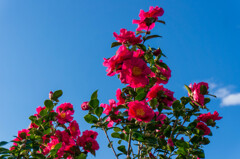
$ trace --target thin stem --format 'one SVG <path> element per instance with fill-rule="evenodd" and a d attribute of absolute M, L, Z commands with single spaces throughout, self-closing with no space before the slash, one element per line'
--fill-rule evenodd
<path fill-rule="evenodd" d="M 110 146 L 112 149 L 116 158 L 117 159 L 118 159 L 118 157 L 114 149 L 112 144 L 106 131 L 105 128 L 102 128 L 104 131 L 107 138 L 109 142 Z"/>
<path fill-rule="evenodd" d="M 131 141 L 131 137 L 132 133 L 131 132 L 131 128 L 129 134 L 128 146 L 127 155 L 127 159 L 131 158 L 130 157 L 130 153 Z"/>

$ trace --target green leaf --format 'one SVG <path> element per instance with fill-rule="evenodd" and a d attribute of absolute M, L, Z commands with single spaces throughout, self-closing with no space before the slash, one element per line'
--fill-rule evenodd
<path fill-rule="evenodd" d="M 97 99 L 92 99 L 91 101 L 90 99 L 89 106 L 94 109 L 98 107 L 99 105 L 99 100 Z"/>
<path fill-rule="evenodd" d="M 44 130 L 43 134 L 45 135 L 50 133 L 51 132 L 51 128 L 46 129 L 48 130 Z"/>
<path fill-rule="evenodd" d="M 156 21 L 163 24 L 166 24 L 165 21 L 159 20 Z"/>
<path fill-rule="evenodd" d="M 98 95 L 98 90 L 94 91 L 96 92 L 93 92 L 91 96 L 91 100 L 97 99 Z"/>
<path fill-rule="evenodd" d="M 186 85 L 184 85 L 187 90 L 189 94 L 192 94 L 192 92 L 190 88 Z"/>
<path fill-rule="evenodd" d="M 121 45 L 123 44 L 119 42 L 114 42 L 111 44 L 111 48 Z"/>
<path fill-rule="evenodd" d="M 115 128 L 113 129 L 116 133 L 117 132 L 121 131 L 121 129 L 117 127 L 113 127 Z"/>
<path fill-rule="evenodd" d="M 182 140 L 179 140 L 175 142 L 176 146 L 180 148 L 181 147 L 185 148 L 189 148 L 189 143 L 186 142 Z"/>
<path fill-rule="evenodd" d="M 145 52 L 146 52 L 146 46 L 142 44 L 136 44 L 137 47 Z"/>
<path fill-rule="evenodd" d="M 84 116 L 85 121 L 91 124 L 98 122 L 98 121 L 97 117 L 94 116 L 90 114 L 86 114 L 88 115 Z"/>
<path fill-rule="evenodd" d="M 28 118 L 33 122 L 38 119 L 37 118 L 37 117 L 33 115 Z"/>
<path fill-rule="evenodd" d="M 50 100 L 45 100 L 44 105 L 45 105 L 47 109 L 52 110 L 54 106 L 52 101 Z"/>
<path fill-rule="evenodd" d="M 46 109 L 42 110 L 41 110 L 40 114 L 39 112 L 40 116 L 42 116 L 42 117 L 47 115 L 48 114 L 48 110 Z"/>
<path fill-rule="evenodd" d="M 62 90 L 58 90 L 54 92 L 52 98 L 54 101 L 57 101 L 59 97 L 61 97 L 63 93 Z"/>
<path fill-rule="evenodd" d="M 98 107 L 95 109 L 95 113 L 99 118 L 101 116 L 103 111 L 103 107 Z"/>
<path fill-rule="evenodd" d="M 136 31 L 136 35 L 143 33 L 145 33 L 145 31 Z"/>
<path fill-rule="evenodd" d="M 171 131 L 171 126 L 170 125 L 164 130 L 163 134 L 167 137 L 170 137 Z"/>
<path fill-rule="evenodd" d="M 182 104 L 186 105 L 187 104 L 192 100 L 188 97 L 182 97 L 181 100 Z"/>
<path fill-rule="evenodd" d="M 117 149 L 125 154 L 127 154 L 127 153 L 126 149 L 124 145 L 122 145 L 117 148 Z"/>
<path fill-rule="evenodd" d="M 205 85 L 201 85 L 200 89 L 200 93 L 203 95 L 207 94 L 208 93 L 207 88 Z"/>
<path fill-rule="evenodd" d="M 75 158 L 77 159 L 86 159 L 87 157 L 87 155 L 83 153 L 82 153 Z"/>
<path fill-rule="evenodd" d="M 179 100 L 175 100 L 172 105 L 174 111 L 177 110 L 181 109 L 182 106 Z"/>
<path fill-rule="evenodd" d="M 0 144 L 0 146 L 3 146 L 7 144 L 9 142 L 3 141 L 1 141 Z"/>
<path fill-rule="evenodd" d="M 149 36 L 148 36 L 144 39 L 147 40 L 154 38 L 161 37 L 163 36 L 155 35 L 151 35 Z"/>
<path fill-rule="evenodd" d="M 145 93 L 139 93 L 136 97 L 135 99 L 139 101 L 141 101 L 145 99 L 147 94 L 148 93 L 143 92 Z"/>
<path fill-rule="evenodd" d="M 61 142 L 57 144 L 54 146 L 54 149 L 58 150 L 62 147 L 62 143 Z"/>
<path fill-rule="evenodd" d="M 204 105 L 205 105 L 211 101 L 211 99 L 209 98 L 204 98 Z"/>
<path fill-rule="evenodd" d="M 121 138 L 119 133 L 115 132 L 114 132 L 110 135 L 114 138 Z"/>

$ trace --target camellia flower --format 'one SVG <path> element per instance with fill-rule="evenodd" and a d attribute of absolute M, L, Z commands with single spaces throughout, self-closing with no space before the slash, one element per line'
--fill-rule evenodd
<path fill-rule="evenodd" d="M 204 131 L 204 135 L 206 135 L 210 134 L 211 131 L 209 127 L 202 122 L 201 122 L 197 123 L 197 124 L 196 128 L 200 130 L 203 130 Z"/>
<path fill-rule="evenodd" d="M 46 148 L 47 150 L 47 152 L 49 152 L 53 149 L 54 149 L 55 146 L 59 143 L 60 143 L 58 139 L 56 138 L 54 139 L 49 143 L 48 143 Z M 57 152 L 58 157 L 56 158 L 61 158 L 64 154 L 65 143 L 63 142 L 62 141 L 62 146 L 61 147 Z"/>
<path fill-rule="evenodd" d="M 115 31 L 113 34 L 117 41 L 124 44 L 128 44 L 128 43 L 132 45 L 135 45 L 142 42 L 141 36 L 142 37 L 140 34 L 137 38 L 135 35 L 135 32 L 131 31 L 127 31 L 126 29 L 121 29 L 120 32 L 119 36 Z"/>
<path fill-rule="evenodd" d="M 133 102 L 129 102 L 128 106 L 129 108 L 128 112 L 129 118 L 135 118 L 136 120 L 146 122 L 146 123 L 151 121 L 154 116 L 154 111 L 150 108 L 146 102 L 142 101 L 131 101 Z"/>
<path fill-rule="evenodd" d="M 125 100 L 122 96 L 122 94 L 121 89 L 117 89 L 116 93 L 116 97 L 118 101 L 117 105 L 120 105 L 125 103 Z"/>
<path fill-rule="evenodd" d="M 145 52 L 143 50 L 139 49 L 133 52 L 133 57 L 142 57 L 143 56 Z"/>
<path fill-rule="evenodd" d="M 98 133 L 94 131 L 90 130 L 91 131 L 87 130 L 85 131 L 84 131 L 82 136 L 80 137 L 78 137 L 77 141 L 77 145 L 81 146 L 81 148 L 82 146 L 84 150 L 88 152 L 94 151 L 99 149 L 99 146 L 96 140 Z"/>
<path fill-rule="evenodd" d="M 157 84 L 153 86 L 150 90 L 147 95 L 148 100 L 146 101 L 149 101 L 153 99 L 153 98 L 157 98 L 163 102 L 163 103 L 169 107 L 172 105 L 173 101 L 177 100 L 173 97 L 174 92 L 171 91 L 165 88 L 161 85 L 157 85 Z"/>
<path fill-rule="evenodd" d="M 201 114 L 197 119 L 199 121 L 201 121 L 207 123 L 208 120 L 212 119 L 214 121 L 222 119 L 222 117 L 220 117 L 218 112 L 216 111 L 215 110 L 213 114 L 209 113 L 211 112 L 205 114 Z"/>
<path fill-rule="evenodd" d="M 120 73 L 120 79 L 122 83 L 129 84 L 130 87 L 134 88 L 143 87 L 148 84 L 149 81 L 148 76 L 151 72 L 151 70 L 147 65 L 145 61 L 140 58 L 137 58 L 133 57 L 133 58 L 124 61 L 122 66 L 122 70 Z"/>
<path fill-rule="evenodd" d="M 77 122 L 76 121 L 75 119 L 74 121 L 72 121 L 69 125 L 68 129 L 70 130 L 71 135 L 75 140 L 77 137 L 78 135 L 79 137 L 80 133 L 79 126 Z"/>
<path fill-rule="evenodd" d="M 201 88 L 202 86 L 206 87 L 206 91 L 207 90 L 209 89 L 208 84 L 209 83 L 201 82 L 197 84 L 195 82 L 192 86 L 192 84 L 189 85 L 190 90 L 191 88 L 192 94 L 190 95 L 189 93 L 189 97 L 190 96 L 192 96 L 193 100 L 203 106 L 204 104 L 204 94 L 201 93 Z M 205 92 L 205 93 L 209 93 L 207 92 L 209 91 Z"/>
<path fill-rule="evenodd" d="M 164 12 L 164 10 L 163 9 L 158 7 L 159 6 L 153 7 L 152 6 L 150 7 L 148 12 L 146 12 L 142 10 L 140 10 L 140 15 L 139 13 L 140 20 L 133 20 L 133 24 L 138 24 L 138 28 L 136 29 L 137 31 L 146 30 L 148 31 L 154 28 L 155 24 L 155 21 L 158 20 L 158 17 L 162 16 Z"/>
<path fill-rule="evenodd" d="M 23 129 L 19 131 L 18 132 L 18 138 L 22 140 L 22 139 L 26 139 L 27 136 L 30 136 L 29 131 L 28 129 Z"/>
<path fill-rule="evenodd" d="M 89 110 L 89 102 L 83 102 L 81 105 L 82 110 Z"/>
<path fill-rule="evenodd" d="M 167 145 L 171 147 L 174 147 L 174 144 L 171 138 L 169 138 L 167 142 Z"/>
<path fill-rule="evenodd" d="M 67 122 L 71 122 L 73 119 L 72 115 L 74 114 L 73 105 L 70 103 L 65 103 L 61 104 L 61 105 L 57 107 L 56 112 L 58 113 L 57 118 L 59 123 L 61 124 L 65 124 Z"/>
<path fill-rule="evenodd" d="M 122 64 L 124 60 L 131 58 L 133 56 L 133 52 L 127 49 L 125 45 L 121 45 L 123 46 L 120 46 L 116 53 L 117 54 L 112 57 L 108 59 L 103 58 L 105 59 L 104 60 L 103 64 L 106 68 L 107 66 L 107 74 L 108 76 L 112 76 L 116 74 L 117 73 L 119 73 L 121 68 L 121 64 Z"/>
<path fill-rule="evenodd" d="M 104 114 L 109 115 L 109 113 L 114 109 L 112 108 L 116 108 L 116 101 L 112 99 L 109 100 L 109 105 L 107 104 L 100 104 L 101 107 L 105 108 L 103 112 Z"/>

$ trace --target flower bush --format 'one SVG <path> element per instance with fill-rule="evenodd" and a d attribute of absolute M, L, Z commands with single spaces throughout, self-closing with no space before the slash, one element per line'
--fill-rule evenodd
<path fill-rule="evenodd" d="M 212 115 L 210 112 L 204 113 L 204 111 L 209 111 L 207 105 L 210 101 L 209 96 L 214 96 L 209 93 L 209 87 L 207 83 L 203 82 L 185 85 L 188 92 L 188 96 L 181 97 L 178 101 L 174 96 L 174 92 L 166 88 L 165 84 L 167 84 L 171 76 L 171 71 L 168 65 L 163 62 L 165 56 L 160 48 L 154 48 L 146 44 L 150 39 L 159 38 L 162 36 L 151 34 L 151 30 L 156 26 L 156 23 L 165 24 L 165 22 L 159 19 L 165 11 L 157 6 L 151 8 L 146 12 L 141 10 L 139 16 L 140 20 L 133 20 L 133 24 L 139 24 L 135 32 L 122 28 L 119 34 L 113 33 L 117 41 L 112 43 L 111 47 L 119 47 L 115 54 L 109 58 L 104 58 L 103 66 L 107 67 L 106 71 L 108 76 L 112 76 L 117 75 L 122 84 L 126 84 L 124 88 L 116 90 L 116 97 L 117 101 L 110 99 L 108 104 L 99 102 L 97 90 L 91 96 L 90 100 L 82 103 L 81 108 L 88 114 L 84 116 L 85 121 L 93 126 L 92 128 L 100 129 L 104 132 L 109 142 L 109 146 L 117 159 L 121 157 L 129 159 L 154 158 L 168 159 L 173 157 L 178 159 L 199 158 L 205 158 L 203 147 L 211 142 L 208 137 L 212 135 L 211 128 L 217 127 L 215 122 L 221 118 L 216 110 Z M 13 145 L 9 150 L 5 148 L 1 148 L 2 158 L 65 158 L 69 159 L 74 158 L 85 159 L 89 153 L 94 155 L 99 148 L 99 144 L 96 140 L 98 133 L 92 130 L 87 130 L 81 133 L 78 123 L 73 118 L 74 111 L 72 103 L 64 103 L 57 106 L 59 101 L 58 99 L 62 94 L 61 90 L 49 93 L 49 99 L 44 102 L 44 107 L 37 107 L 37 113 L 30 117 L 31 123 L 28 129 L 21 130 L 13 141 Z M 1 146 L 8 142 L 0 142 Z"/>

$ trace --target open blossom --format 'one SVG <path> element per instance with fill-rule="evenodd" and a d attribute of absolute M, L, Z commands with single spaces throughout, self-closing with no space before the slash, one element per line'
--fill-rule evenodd
<path fill-rule="evenodd" d="M 133 24 L 138 24 L 138 28 L 135 30 L 139 31 L 144 30 L 148 30 L 148 31 L 154 28 L 155 24 L 155 21 L 158 20 L 158 17 L 162 16 L 164 12 L 164 10 L 163 9 L 158 7 L 159 6 L 153 7 L 152 6 L 150 7 L 148 12 L 143 11 L 145 10 L 140 10 L 140 15 L 139 13 L 140 20 L 133 20 Z"/>
<path fill-rule="evenodd" d="M 156 73 L 152 72 L 151 75 L 151 77 L 156 77 L 157 81 L 156 83 L 161 84 L 161 83 L 163 84 L 167 84 L 171 76 L 171 70 L 167 65 L 167 69 L 163 67 L 161 67 L 158 65 L 156 65 L 157 70 Z M 163 63 L 161 59 L 159 62 L 162 63 Z"/>
<path fill-rule="evenodd" d="M 104 60 L 103 64 L 106 68 L 107 66 L 107 74 L 108 76 L 112 76 L 120 72 L 121 67 L 121 63 L 122 64 L 124 60 L 131 58 L 133 56 L 133 52 L 127 49 L 125 45 L 121 45 L 123 46 L 120 46 L 116 53 L 117 54 L 112 57 L 108 59 L 103 58 L 105 59 Z"/>
<path fill-rule="evenodd" d="M 208 120 L 212 119 L 214 121 L 222 119 L 222 117 L 220 117 L 218 112 L 216 111 L 215 110 L 213 114 L 209 113 L 211 112 L 205 114 L 201 114 L 197 119 L 199 121 L 201 121 L 207 123 Z"/>
<path fill-rule="evenodd" d="M 150 90 L 147 95 L 148 100 L 146 101 L 149 101 L 155 98 L 157 98 L 167 106 L 170 107 L 172 105 L 173 101 L 175 101 L 176 100 L 173 95 L 175 93 L 165 88 L 161 85 L 156 84 L 156 85 L 153 86 Z"/>
<path fill-rule="evenodd" d="M 58 139 L 57 138 L 53 138 L 55 139 L 52 139 L 50 143 L 48 143 L 46 149 L 45 147 L 46 150 L 44 151 L 48 153 L 53 149 L 54 149 L 55 146 L 59 143 L 60 143 Z M 61 158 L 64 154 L 65 144 L 66 143 L 62 142 L 62 146 L 61 147 L 57 152 L 57 158 Z"/>
<path fill-rule="evenodd" d="M 115 31 L 113 34 L 117 41 L 124 44 L 130 43 L 128 44 L 134 45 L 142 42 L 141 36 L 142 37 L 140 34 L 137 38 L 135 35 L 135 32 L 131 31 L 127 31 L 126 29 L 121 29 L 120 32 L 119 36 Z"/>
<path fill-rule="evenodd" d="M 206 135 L 210 134 L 211 131 L 209 127 L 202 122 L 201 122 L 197 123 L 197 124 L 196 128 L 200 130 L 203 130 L 204 131 L 204 135 Z"/>
<path fill-rule="evenodd" d="M 73 105 L 70 103 L 65 103 L 61 104 L 61 105 L 57 107 L 56 112 L 58 113 L 57 118 L 59 123 L 61 124 L 65 124 L 67 122 L 71 122 L 73 119 L 72 115 L 74 114 Z"/>
<path fill-rule="evenodd" d="M 22 140 L 22 139 L 26 139 L 27 136 L 30 136 L 29 131 L 28 129 L 23 129 L 19 131 L 18 132 L 18 138 Z"/>
<path fill-rule="evenodd" d="M 125 103 L 125 100 L 122 96 L 122 94 L 121 89 L 117 89 L 116 93 L 116 97 L 118 101 L 117 105 L 120 105 Z"/>
<path fill-rule="evenodd" d="M 109 101 L 109 105 L 107 104 L 100 104 L 101 107 L 105 108 L 103 112 L 104 114 L 109 115 L 110 112 L 113 111 L 113 108 L 116 108 L 116 104 L 115 100 L 111 99 Z"/>
<path fill-rule="evenodd" d="M 133 58 L 124 61 L 122 66 L 122 70 L 120 73 L 120 79 L 122 83 L 129 84 L 130 87 L 134 88 L 143 87 L 148 84 L 149 81 L 148 76 L 151 72 L 151 70 L 147 65 L 145 61 L 140 58 L 137 58 L 133 57 Z"/>
<path fill-rule="evenodd" d="M 72 121 L 69 125 L 68 129 L 70 130 L 71 135 L 75 140 L 77 137 L 78 135 L 79 137 L 80 133 L 79 126 L 77 122 L 76 121 L 75 119 L 74 121 Z"/>
<path fill-rule="evenodd" d="M 85 131 L 84 131 L 82 136 L 80 137 L 78 137 L 77 142 L 78 145 L 82 147 L 83 147 L 84 150 L 88 152 L 98 150 L 99 148 L 99 146 L 96 140 L 98 133 L 94 131 L 90 130 L 91 131 L 87 130 Z"/>
<path fill-rule="evenodd" d="M 197 84 L 195 82 L 192 86 L 192 84 L 189 85 L 190 90 L 191 88 L 192 94 L 189 96 L 192 96 L 193 100 L 203 106 L 204 104 L 204 94 L 201 93 L 201 87 L 204 86 L 205 86 L 207 90 L 209 89 L 208 84 L 209 83 L 201 82 Z"/>
<path fill-rule="evenodd" d="M 129 107 L 128 114 L 130 118 L 135 118 L 136 120 L 146 122 L 146 123 L 151 121 L 154 116 L 154 111 L 150 108 L 146 102 L 142 101 L 132 101 L 134 102 L 129 102 L 128 107 Z"/>

